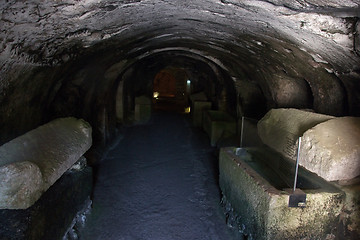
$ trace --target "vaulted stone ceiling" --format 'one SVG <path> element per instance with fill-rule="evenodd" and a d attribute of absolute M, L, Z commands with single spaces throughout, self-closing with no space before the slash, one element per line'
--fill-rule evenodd
<path fill-rule="evenodd" d="M 347 115 L 360 116 L 360 41 L 359 32 L 360 0 L 329 1 L 315 0 L 270 0 L 266 1 L 254 0 L 163 0 L 91 0 L 21 1 L 9 0 L 0 2 L 1 14 L 0 50 L 1 76 L 0 85 L 1 143 L 10 139 L 54 117 L 64 115 L 74 115 L 85 118 L 96 125 L 98 113 L 102 111 L 100 105 L 112 106 L 111 100 L 114 96 L 111 91 L 118 83 L 126 70 L 146 63 L 160 61 L 164 67 L 171 58 L 192 59 L 195 63 L 187 67 L 184 59 L 180 65 L 194 73 L 198 66 L 205 63 L 219 76 L 232 80 L 236 89 L 241 115 L 251 115 L 253 108 L 259 107 L 258 95 L 262 97 L 266 109 L 281 107 L 312 108 L 317 112 L 338 116 Z"/>

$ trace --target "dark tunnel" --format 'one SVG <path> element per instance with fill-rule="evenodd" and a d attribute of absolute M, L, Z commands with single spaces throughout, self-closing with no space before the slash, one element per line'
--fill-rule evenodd
<path fill-rule="evenodd" d="M 261 154 L 249 147 L 247 154 L 255 158 L 269 158 L 269 167 L 293 169 L 292 163 L 272 161 L 272 154 L 294 160 L 293 150 L 301 145 L 296 137 L 302 137 L 307 154 L 310 163 L 300 162 L 306 176 L 314 174 L 327 184 L 335 184 L 343 195 L 336 195 L 337 207 L 344 203 L 343 212 L 339 210 L 325 225 L 332 226 L 334 221 L 342 222 L 341 226 L 336 225 L 336 232 L 324 228 L 319 236 L 309 231 L 296 228 L 302 238 L 325 239 L 355 239 L 360 233 L 359 195 L 357 191 L 360 166 L 359 136 L 360 98 L 360 44 L 359 30 L 360 2 L 356 0 L 339 1 L 299 0 L 284 1 L 280 0 L 220 0 L 183 1 L 137 0 L 106 1 L 102 0 L 28 1 L 7 0 L 1 3 L 0 62 L 0 174 L 2 181 L 7 182 L 21 175 L 18 165 L 11 171 L 7 167 L 12 157 L 14 163 L 33 162 L 39 165 L 41 178 L 46 182 L 47 172 L 33 159 L 50 158 L 46 154 L 59 151 L 40 146 L 40 156 L 24 150 L 32 142 L 39 145 L 46 138 L 38 140 L 28 133 L 58 119 L 83 119 L 89 127 L 79 127 L 78 132 L 91 128 L 91 143 L 83 154 L 88 168 L 94 168 L 89 180 L 73 180 L 90 184 L 87 195 L 91 195 L 106 158 L 113 149 L 127 144 L 128 132 L 143 130 L 144 136 L 162 113 L 177 123 L 183 118 L 189 118 L 181 124 L 195 124 L 195 114 L 201 115 L 201 124 L 190 129 L 201 134 L 214 134 L 215 130 L 207 130 L 218 114 L 235 123 L 230 131 L 221 125 L 220 143 L 211 142 L 213 154 L 216 158 L 225 159 L 225 147 L 243 148 L 239 145 L 245 135 L 243 127 L 257 131 L 249 138 L 262 140 Z M 23 239 L 36 239 L 36 221 L 26 224 L 23 219 L 41 215 L 48 207 L 25 207 L 24 213 L 14 215 L 13 210 L 23 207 L 8 207 L 7 197 L 13 191 L 4 186 L 0 193 L 3 197 L 0 213 L 2 218 L 21 222 Z M 341 167 L 354 170 L 348 180 L 328 173 L 322 173 L 318 163 L 341 159 Z M 234 196 L 232 173 L 220 169 L 220 173 L 230 177 L 219 180 L 221 189 L 236 211 L 240 211 Z M 255 239 L 275 239 L 280 228 L 271 226 L 270 220 L 258 220 L 263 223 L 259 228 L 268 230 L 251 236 Z M 340 146 L 314 153 L 318 143 L 329 138 L 325 144 Z M 323 130 L 314 129 L 323 123 L 343 120 Z M 15 229 L 7 231 L 4 226 L 0 231 L 0 240 L 2 235 L 10 236 Z M 66 123 L 54 129 L 55 133 L 72 124 Z M 214 113 L 208 113 L 209 123 L 204 123 L 206 110 Z M 308 130 L 314 131 L 320 139 L 310 136 Z M 48 187 L 42 187 L 39 196 L 46 192 Z M 77 184 L 63 183 L 75 188 Z M 243 181 L 238 185 L 251 186 Z M 198 140 L 184 138 L 184 142 Z M 344 157 L 339 152 L 350 153 Z M 26 175 L 28 179 L 36 179 L 30 175 Z M 28 136 L 21 140 L 16 140 L 22 136 Z M 59 236 L 65 232 L 59 229 Z M 70 194 L 79 190 L 69 190 Z M 49 206 L 42 202 L 39 206 Z M 165 129 L 165 120 L 161 120 Z M 73 143 L 67 149 L 73 149 Z M 76 212 L 81 208 L 79 203 Z M 173 118 L 165 114 L 177 116 Z"/>

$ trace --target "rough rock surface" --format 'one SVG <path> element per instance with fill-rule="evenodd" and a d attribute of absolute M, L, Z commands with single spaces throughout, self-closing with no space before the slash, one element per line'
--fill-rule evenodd
<path fill-rule="evenodd" d="M 39 191 L 39 186 L 42 186 L 44 184 L 43 180 L 42 175 L 38 166 L 34 163 L 27 161 L 22 162 L 17 162 L 0 167 L 0 204 L 1 208 L 5 208 L 9 206 L 20 207 L 25 206 L 29 206 L 35 202 L 42 194 L 42 190 Z"/>
<path fill-rule="evenodd" d="M 315 39 L 311 34 L 326 35 L 335 40 L 349 38 L 348 32 L 352 29 L 351 24 L 344 23 L 344 17 L 326 15 L 330 7 L 339 9 L 339 15 L 356 16 L 356 7 L 359 7 L 359 1 L 344 1 L 340 3 L 319 1 L 287 1 L 236 1 L 232 0 L 220 1 L 208 1 L 204 0 L 189 4 L 188 1 L 178 1 L 174 5 L 172 1 L 161 1 L 157 0 L 147 1 L 138 0 L 118 1 L 68 0 L 63 3 L 47 1 L 39 5 L 37 1 L 32 0 L 25 3 L 16 1 L 7 1 L 1 4 L 2 13 L 3 29 L 0 36 L 2 40 L 1 49 L 2 56 L 13 57 L 18 54 L 23 60 L 32 62 L 43 61 L 54 61 L 53 56 L 60 53 L 58 61 L 67 61 L 76 54 L 68 51 L 81 46 L 88 47 L 102 40 L 129 34 L 129 28 L 143 31 L 147 28 L 154 30 L 159 30 L 159 26 L 169 27 L 179 31 L 172 36 L 161 36 L 175 38 L 193 28 L 199 27 L 197 21 L 201 23 L 213 20 L 232 29 L 233 21 L 240 17 L 243 23 L 241 28 L 246 31 L 256 31 L 260 29 L 264 31 L 271 31 L 275 29 L 293 37 L 299 42 L 307 42 Z M 316 43 L 316 47 L 325 48 L 321 40 Z M 209 29 L 203 29 L 211 36 L 210 32 L 218 33 Z M 300 30 L 309 30 L 310 34 L 305 34 Z M 189 21 L 185 16 L 192 17 L 194 21 Z M 36 56 L 35 51 L 42 54 Z M 154 24 L 148 25 L 149 21 Z"/>
<path fill-rule="evenodd" d="M 210 101 L 216 102 L 223 80 L 239 86 L 248 85 L 238 93 L 245 116 L 259 118 L 269 109 L 278 107 L 311 108 L 320 113 L 340 116 L 349 115 L 360 116 L 358 93 L 360 89 L 359 73 L 359 0 L 348 1 L 294 0 L 285 1 L 265 0 L 200 0 L 196 1 L 180 0 L 119 0 L 78 0 L 54 1 L 22 1 L 10 0 L 0 2 L 1 15 L 0 48 L 0 117 L 0 145 L 54 118 L 66 116 L 76 116 L 86 119 L 94 128 L 94 139 L 110 135 L 97 130 L 102 123 L 96 116 L 104 113 L 105 106 L 109 124 L 106 128 L 112 130 L 117 118 L 111 116 L 114 108 L 112 101 L 115 97 L 112 89 L 116 89 L 125 72 L 136 65 L 129 77 L 132 85 L 141 90 L 136 96 L 150 92 L 146 87 L 151 88 L 152 74 L 169 65 L 175 65 L 185 69 L 192 82 L 202 82 L 193 92 L 206 91 Z M 128 113 L 125 107 L 121 114 L 120 119 Z M 121 94 L 128 92 L 125 86 Z M 101 139 L 95 140 L 101 143 L 107 142 Z M 176 62 L 180 57 L 184 57 L 182 61 Z M 121 96 L 125 103 L 127 96 Z"/>
<path fill-rule="evenodd" d="M 360 175 L 360 118 L 348 117 L 343 117 L 330 120 L 320 124 L 305 132 L 302 139 L 302 146 L 299 164 L 329 181 L 344 180 L 348 180 Z"/>
<path fill-rule="evenodd" d="M 296 159 L 297 142 L 298 138 L 302 136 L 304 132 L 320 123 L 334 118 L 334 117 L 296 109 L 271 109 L 258 123 L 258 133 L 263 143 L 267 145 L 283 155 L 292 159 Z"/>
<path fill-rule="evenodd" d="M 311 104 L 309 103 L 310 99 L 311 92 L 307 83 L 307 82 L 302 79 L 293 79 L 285 74 L 277 74 L 268 79 L 268 83 L 271 87 L 271 92 L 272 98 L 278 107 L 285 108 L 291 107 L 300 109 L 303 108 L 308 108 Z"/>
<path fill-rule="evenodd" d="M 0 147 L 0 170 L 1 174 L 0 195 L 0 208 L 19 209 L 25 209 L 32 205 L 41 195 L 45 191 L 90 148 L 92 143 L 91 132 L 91 127 L 87 122 L 73 118 L 65 118 L 61 119 L 57 119 L 27 133 L 5 144 Z"/>

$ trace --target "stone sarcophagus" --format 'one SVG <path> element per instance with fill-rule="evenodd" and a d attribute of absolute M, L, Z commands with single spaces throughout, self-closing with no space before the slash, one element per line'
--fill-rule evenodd
<path fill-rule="evenodd" d="M 145 96 L 141 96 L 136 98 L 135 99 L 135 113 L 134 119 L 136 123 L 145 123 L 149 121 L 151 117 L 152 111 L 152 104 L 151 99 Z"/>
<path fill-rule="evenodd" d="M 209 111 L 204 111 L 203 116 L 203 128 L 210 138 L 211 147 L 212 146 L 216 146 L 219 140 L 236 134 L 237 128 L 236 120 L 228 114 L 222 111 L 208 110 Z"/>
<path fill-rule="evenodd" d="M 26 209 L 35 203 L 45 191 L 59 179 L 90 147 L 92 143 L 91 127 L 87 122 L 73 118 L 57 119 L 35 129 L 5 144 L 0 147 L 0 209 Z"/>
<path fill-rule="evenodd" d="M 288 176 L 288 169 L 291 169 L 291 162 L 282 162 L 281 156 L 277 155 L 270 151 L 265 151 L 262 149 L 248 149 L 222 148 L 220 152 L 219 166 L 220 168 L 220 187 L 227 201 L 230 202 L 233 208 L 241 222 L 245 227 L 244 234 L 251 235 L 255 239 L 262 239 L 266 240 L 279 239 L 327 239 L 337 234 L 336 230 L 339 222 L 339 218 L 345 202 L 345 195 L 343 191 L 313 174 L 301 168 L 298 178 L 298 185 L 306 194 L 306 208 L 294 208 L 288 207 L 290 193 L 285 190 L 291 186 L 292 176 Z M 279 168 L 274 168 L 274 166 L 279 166 Z"/>
<path fill-rule="evenodd" d="M 90 196 L 92 188 L 92 168 L 87 165 L 87 160 L 83 155 L 92 145 L 91 126 L 83 120 L 72 118 L 63 118 L 54 120 L 31 131 L 5 144 L 0 147 L 0 239 L 18 240 L 33 239 L 63 239 L 67 232 L 71 232 L 77 221 L 77 217 L 82 215 L 91 206 Z"/>
<path fill-rule="evenodd" d="M 360 118 L 352 117 L 336 117 L 295 109 L 272 109 L 257 123 L 257 131 L 263 143 L 237 151 L 225 148 L 220 155 L 220 184 L 224 194 L 248 226 L 255 226 L 259 228 L 260 239 L 336 239 L 358 239 L 360 235 L 360 192 Z M 300 170 L 296 188 L 301 189 L 306 195 L 306 208 L 300 210 L 286 207 L 289 199 L 289 192 L 284 189 L 293 187 L 295 162 L 298 155 Z M 299 138 L 301 137 L 300 149 L 298 148 Z"/>
<path fill-rule="evenodd" d="M 192 104 L 191 112 L 193 125 L 198 127 L 202 126 L 203 120 L 203 115 L 204 111 L 210 110 L 212 105 L 212 103 L 208 101 L 194 101 Z"/>

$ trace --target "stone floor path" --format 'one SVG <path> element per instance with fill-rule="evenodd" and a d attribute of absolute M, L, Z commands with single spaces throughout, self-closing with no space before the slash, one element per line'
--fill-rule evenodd
<path fill-rule="evenodd" d="M 81 239 L 88 240 L 96 239 L 107 240 L 140 240 L 144 239 L 165 240 L 229 240 L 234 239 L 234 233 L 226 224 L 225 217 L 220 206 L 220 194 L 218 186 L 217 150 L 210 147 L 208 138 L 201 130 L 193 128 L 187 115 L 164 113 L 155 113 L 150 124 L 126 128 L 124 137 L 114 149 L 110 151 L 98 170 L 93 199 L 93 209 L 87 220 L 85 227 L 81 233 Z"/>

